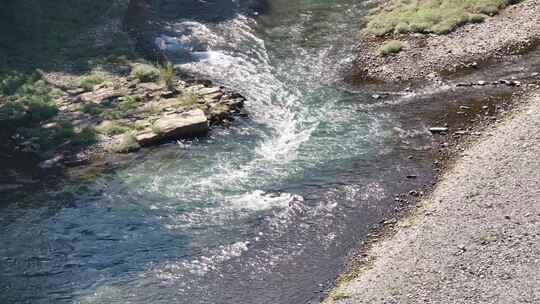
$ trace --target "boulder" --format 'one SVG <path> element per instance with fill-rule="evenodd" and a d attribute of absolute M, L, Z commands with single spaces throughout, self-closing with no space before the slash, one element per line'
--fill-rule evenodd
<path fill-rule="evenodd" d="M 155 121 L 152 127 L 139 132 L 136 136 L 137 142 L 142 146 L 147 146 L 157 144 L 167 140 L 182 139 L 192 138 L 206 135 L 209 129 L 209 123 L 207 118 L 203 111 L 199 109 L 181 113 L 174 113 L 162 117 Z"/>

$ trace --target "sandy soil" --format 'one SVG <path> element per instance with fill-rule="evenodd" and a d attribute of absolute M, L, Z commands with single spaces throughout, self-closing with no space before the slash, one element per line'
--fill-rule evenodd
<path fill-rule="evenodd" d="M 540 91 L 525 96 L 525 105 L 504 121 L 496 126 L 462 153 L 454 165 L 442 178 L 430 196 L 421 202 L 419 209 L 396 225 L 397 232 L 387 239 L 374 244 L 367 254 L 369 262 L 361 267 L 356 278 L 339 286 L 329 295 L 328 303 L 517 303 L 540 303 Z"/>
<path fill-rule="evenodd" d="M 449 73 L 465 69 L 473 69 L 488 61 L 492 64 L 506 55 L 522 53 L 540 43 L 540 0 L 525 0 L 503 10 L 499 15 L 488 18 L 484 23 L 466 25 L 447 35 L 410 35 L 391 37 L 405 42 L 405 50 L 394 56 L 381 57 L 377 51 L 386 39 L 365 36 L 359 46 L 359 52 L 355 66 L 354 79 L 358 81 L 382 81 L 387 82 L 414 81 L 429 79 L 437 79 L 440 73 Z"/>

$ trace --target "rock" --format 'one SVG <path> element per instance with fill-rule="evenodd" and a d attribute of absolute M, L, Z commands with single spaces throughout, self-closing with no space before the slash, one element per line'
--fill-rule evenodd
<path fill-rule="evenodd" d="M 447 132 L 448 130 L 448 128 L 444 127 L 433 127 L 428 130 L 432 133 L 440 133 Z"/>
<path fill-rule="evenodd" d="M 48 169 L 59 166 L 61 165 L 61 161 L 64 159 L 64 155 L 60 154 L 52 158 L 47 160 L 40 163 L 39 164 L 38 166 L 43 169 Z"/>
<path fill-rule="evenodd" d="M 81 95 L 79 95 L 78 100 L 80 101 L 87 102 L 91 102 L 99 104 L 108 99 L 120 97 L 128 94 L 126 92 L 122 90 L 116 90 L 113 88 L 104 88 L 99 90 L 92 92 L 85 93 Z"/>
<path fill-rule="evenodd" d="M 371 97 L 374 99 L 380 99 L 381 97 L 381 96 L 377 94 L 373 94 Z"/>
<path fill-rule="evenodd" d="M 468 106 L 461 105 L 460 107 L 459 105 L 459 109 L 464 110 L 469 110 L 472 108 Z"/>
<path fill-rule="evenodd" d="M 140 83 L 138 84 L 138 88 L 143 90 L 146 91 L 152 91 L 150 92 L 158 91 L 164 88 L 164 86 L 153 82 L 143 82 L 145 83 Z"/>
<path fill-rule="evenodd" d="M 161 97 L 166 98 L 170 98 L 174 97 L 176 93 L 172 91 L 166 91 L 161 93 Z"/>
<path fill-rule="evenodd" d="M 151 129 L 147 129 L 137 134 L 136 137 L 137 142 L 142 146 L 147 146 L 157 144 L 165 140 L 191 138 L 206 135 L 209 129 L 209 124 L 207 118 L 202 110 L 197 109 L 188 112 L 176 113 L 162 117 L 155 121 Z"/>
<path fill-rule="evenodd" d="M 215 87 L 212 87 L 208 88 L 203 88 L 198 90 L 198 94 L 201 96 L 203 96 L 218 93 L 222 93 L 220 88 Z"/>
<path fill-rule="evenodd" d="M 212 94 L 207 94 L 203 97 L 204 99 L 209 101 L 218 100 L 223 96 L 223 93 L 221 92 L 217 92 Z"/>
<path fill-rule="evenodd" d="M 478 81 L 477 84 L 481 86 L 483 86 L 487 84 L 487 82 L 485 81 Z"/>

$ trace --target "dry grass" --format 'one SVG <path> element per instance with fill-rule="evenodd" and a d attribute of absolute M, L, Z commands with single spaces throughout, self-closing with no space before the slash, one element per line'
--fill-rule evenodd
<path fill-rule="evenodd" d="M 390 4 L 378 8 L 371 12 L 365 32 L 371 34 L 379 36 L 396 33 L 428 33 L 445 34 L 466 23 L 475 23 L 482 22 L 486 15 L 494 15 L 514 1 L 510 0 L 391 0 Z"/>

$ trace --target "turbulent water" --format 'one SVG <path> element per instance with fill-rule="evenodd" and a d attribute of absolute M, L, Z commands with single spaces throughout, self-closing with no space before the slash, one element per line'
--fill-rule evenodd
<path fill-rule="evenodd" d="M 104 176 L 81 187 L 70 185 L 58 193 L 42 194 L 30 203 L 11 202 L 0 209 L 0 294 L 2 303 L 297 303 L 315 302 L 343 268 L 347 256 L 366 235 L 368 229 L 392 212 L 396 205 L 394 194 L 408 190 L 428 178 L 428 161 L 417 160 L 429 143 L 425 126 L 413 115 L 396 110 L 396 102 L 380 102 L 371 98 L 372 92 L 348 89 L 341 81 L 352 60 L 361 17 L 367 9 L 363 1 L 351 0 L 334 1 L 270 0 L 266 3 L 165 1 L 160 12 L 172 20 L 159 39 L 165 43 L 178 68 L 200 75 L 241 93 L 247 98 L 248 119 L 237 119 L 230 128 L 216 129 L 205 139 L 172 143 L 125 168 Z M 410 174 L 421 176 L 416 180 L 405 179 Z"/>

